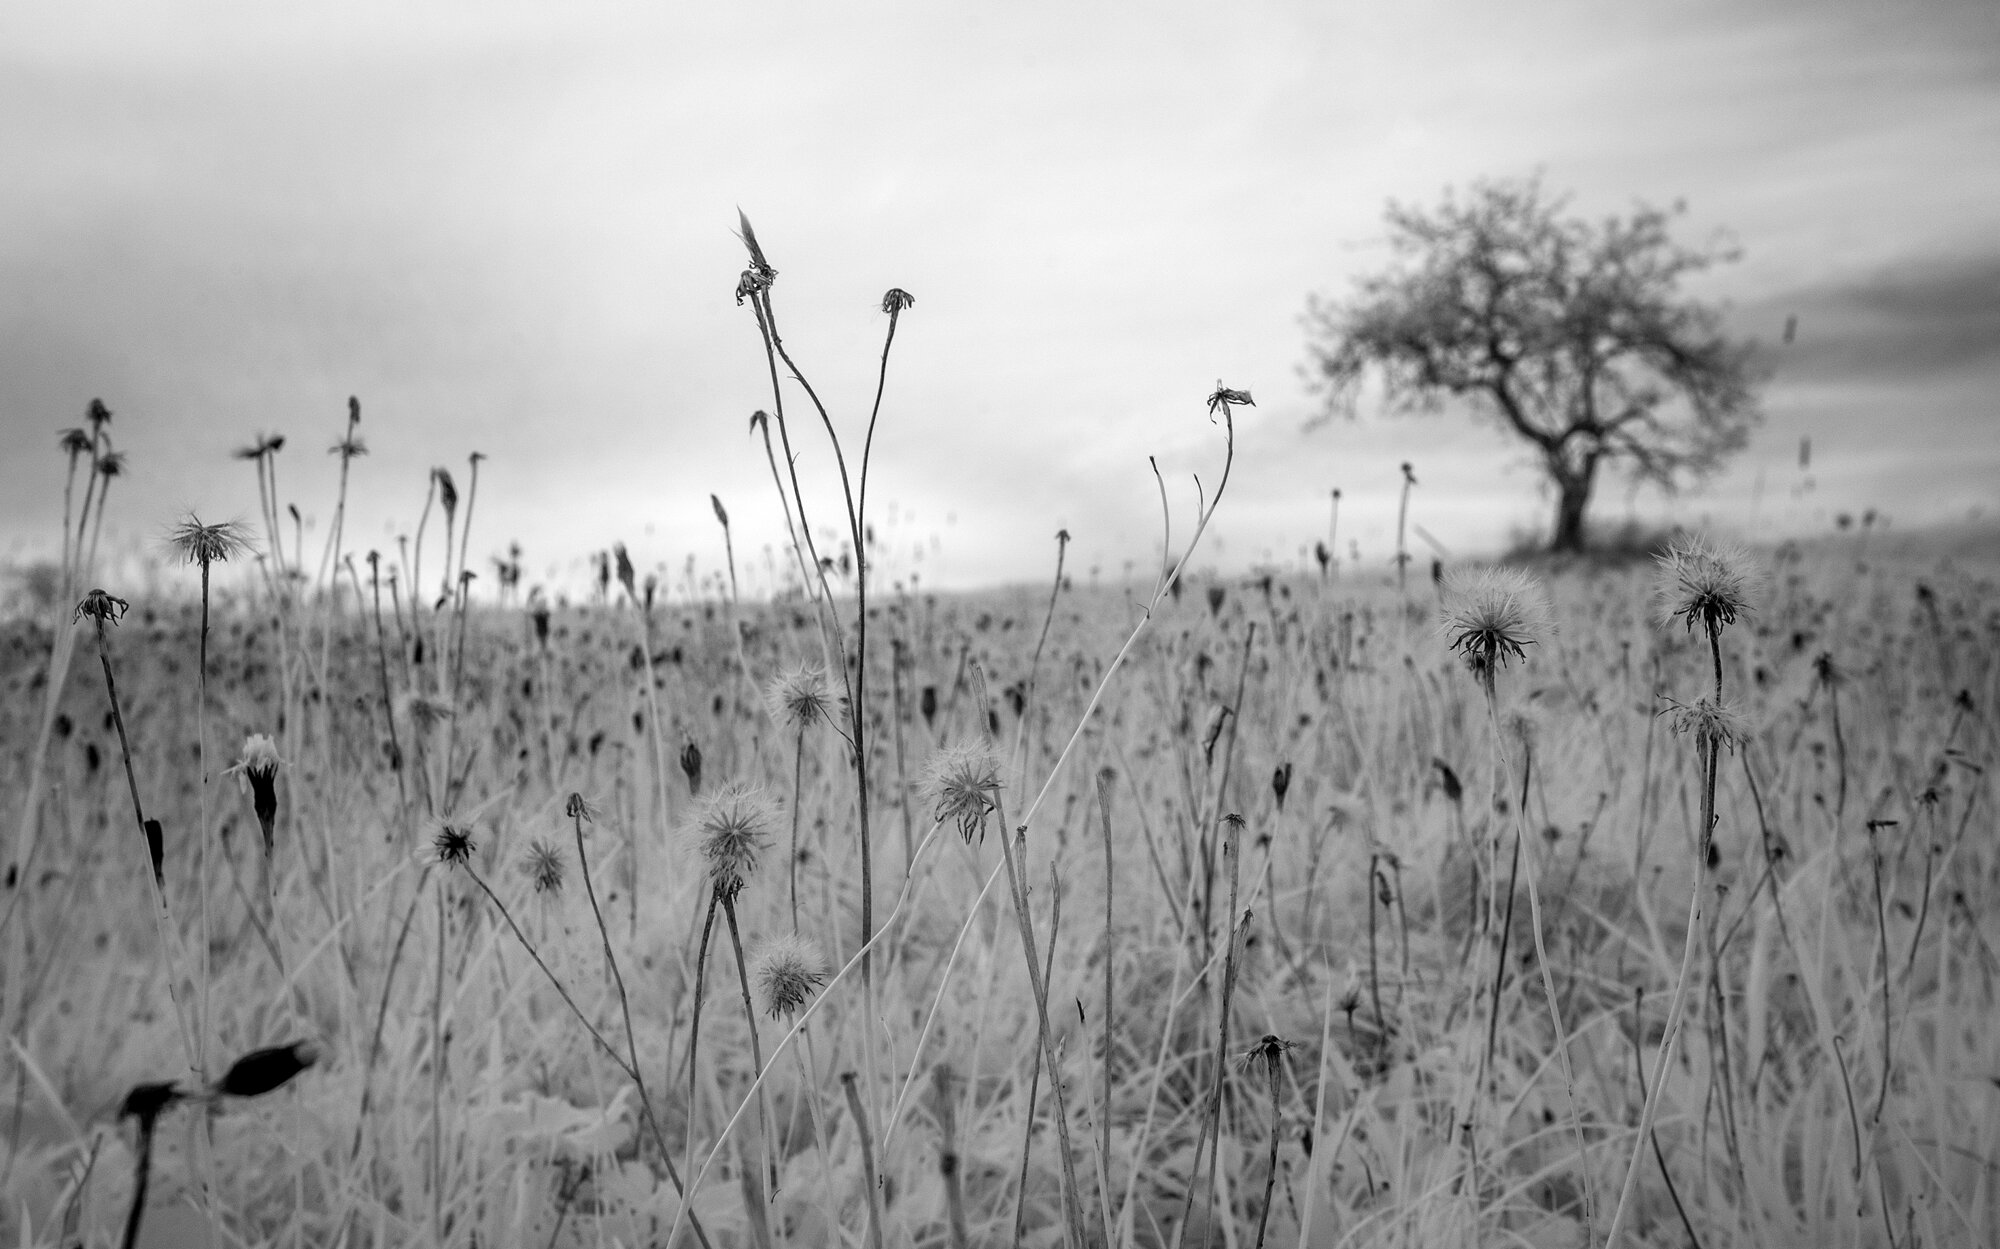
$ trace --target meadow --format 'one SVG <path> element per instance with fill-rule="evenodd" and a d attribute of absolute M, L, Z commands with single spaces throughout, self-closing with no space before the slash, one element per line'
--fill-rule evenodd
<path fill-rule="evenodd" d="M 1684 539 L 1670 560 L 1428 577 L 1352 567 L 1228 579 L 1188 574 L 1201 522 L 1153 583 L 1032 588 L 955 596 L 860 584 L 801 543 L 795 593 L 759 601 L 720 588 L 670 594 L 609 566 L 597 601 L 474 602 L 449 535 L 434 602 L 397 558 L 328 562 L 344 582 L 272 556 L 212 599 L 84 596 L 0 636 L 0 766 L 8 799 L 0 1229 L 20 1245 L 1295 1245 L 1980 1245 L 2000 1243 L 2000 1082 L 1994 778 L 2000 596 L 1985 564 L 1849 538 L 1744 552 Z M 244 534 L 184 532 L 187 559 L 247 564 Z M 752 235 L 748 291 L 763 327 L 769 288 Z M 847 518 L 861 537 L 865 457 Z"/>

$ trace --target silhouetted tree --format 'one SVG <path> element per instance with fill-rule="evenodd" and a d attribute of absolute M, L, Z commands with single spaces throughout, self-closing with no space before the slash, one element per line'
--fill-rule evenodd
<path fill-rule="evenodd" d="M 1350 412 L 1363 379 L 1379 376 L 1391 411 L 1433 411 L 1456 399 L 1532 445 L 1557 499 L 1550 548 L 1575 552 L 1585 545 L 1587 506 L 1601 466 L 1617 460 L 1636 478 L 1670 490 L 1710 473 L 1743 445 L 1759 416 L 1751 345 L 1723 334 L 1719 309 L 1681 294 L 1681 279 L 1736 257 L 1726 248 L 1692 249 L 1670 237 L 1671 212 L 1644 206 L 1596 224 L 1566 215 L 1567 199 L 1546 195 L 1539 178 L 1476 183 L 1463 200 L 1449 193 L 1434 211 L 1392 203 L 1386 213 L 1395 260 L 1388 272 L 1359 279 L 1350 300 L 1309 300 L 1310 375 L 1327 397 L 1327 412 Z"/>

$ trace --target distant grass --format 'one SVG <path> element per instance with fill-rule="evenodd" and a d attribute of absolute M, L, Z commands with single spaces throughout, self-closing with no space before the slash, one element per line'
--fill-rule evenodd
<path fill-rule="evenodd" d="M 1242 892 L 1252 915 L 1236 974 L 1234 1037 L 1282 1037 L 1278 1165 L 1267 1243 L 1292 1244 L 1310 1205 L 1316 1244 L 1471 1243 L 1571 1222 L 1580 1188 L 1537 970 L 1519 963 L 1504 976 L 1497 1046 L 1477 1130 L 1479 1189 L 1467 1189 L 1449 1098 L 1460 1034 L 1488 1023 L 1465 975 L 1466 844 L 1487 835 L 1471 796 L 1461 825 L 1432 760 L 1446 760 L 1472 797 L 1488 792 L 1481 694 L 1390 590 L 1343 585 L 1229 586 L 1213 615 L 1200 595 L 1161 616 L 1059 782 L 1025 870 L 1045 921 L 1053 868 L 1076 917 L 1102 886 L 1093 777 L 1117 771 L 1117 930 L 1072 917 L 1055 937 L 1048 990 L 1080 1150 L 1108 1130 L 1108 1207 L 1132 1244 L 1167 1243 L 1185 1200 L 1215 1044 L 1221 944 L 1199 936 L 1212 857 L 1191 815 L 1217 807 L 1202 725 L 1226 701 L 1249 624 L 1258 623 L 1223 806 L 1245 816 Z M 1784 561 L 1733 665 L 1757 729 L 1718 786 L 1719 996 L 1691 995 L 1689 1029 L 1658 1118 L 1660 1150 L 1702 1244 L 1825 1243 L 1985 1243 L 1996 1224 L 1995 999 L 1993 587 L 1941 569 Z M 308 1034 L 328 1055 L 290 1094 L 215 1125 L 217 1217 L 246 1240 L 413 1244 L 427 1235 L 430 970 L 408 965 L 392 991 L 368 1124 L 356 1120 L 375 995 L 429 848 L 387 768 L 372 640 L 353 618 L 334 628 L 328 681 L 306 683 L 288 761 L 273 888 L 283 972 L 252 926 L 259 837 L 246 799 L 222 812 L 212 881 L 214 1042 L 227 1053 Z M 1592 573 L 1553 582 L 1559 633 L 1529 661 L 1520 690 L 1546 717 L 1530 811 L 1557 983 L 1599 1192 L 1615 1192 L 1680 947 L 1697 769 L 1666 735 L 1651 688 L 1698 683 L 1706 656 L 1644 620 L 1638 574 Z M 686 1049 L 700 883 L 642 835 L 648 894 L 634 908 L 621 832 L 659 825 L 628 631 L 605 609 L 554 614 L 548 698 L 526 614 L 473 612 L 457 734 L 470 756 L 479 868 L 602 1030 L 620 1028 L 582 891 L 539 894 L 518 867 L 534 838 L 562 840 L 569 789 L 598 801 L 591 864 L 631 991 L 635 1047 L 675 1140 L 709 1141 L 747 1087 L 748 1036 L 740 1014 L 709 1012 L 692 1106 L 672 1064 Z M 109 1116 L 129 1084 L 174 1074 L 180 1061 L 101 687 L 76 678 L 64 696 L 43 844 L 5 932 L 26 954 L 5 1114 L 8 1236 L 24 1205 L 43 1244 L 89 1157 L 78 1225 L 104 1243 L 121 1212 L 131 1147 Z M 453 1243 L 640 1243 L 672 1221 L 674 1204 L 616 1068 L 589 1041 L 470 882 L 446 878 L 443 1216 Z M 973 1241 L 1006 1237 L 1034 1048 L 1034 1009 L 1012 922 L 972 902 L 1000 847 L 933 839 L 879 958 L 882 1063 L 875 1144 L 888 1240 L 947 1243 L 949 1221 L 930 1071 L 954 1070 L 958 1183 Z M 860 1157 L 837 1074 L 857 1061 L 860 998 L 843 986 L 810 1025 L 815 1063 L 775 1063 L 769 1083 L 779 1146 L 772 1237 L 801 1245 L 864 1234 Z M 986 710 L 954 677 L 970 654 L 997 692 L 1026 677 L 1041 607 L 1021 597 L 892 599 L 877 625 L 901 640 L 907 688 L 937 690 L 933 720 L 909 705 L 902 728 L 915 755 L 980 731 Z M 748 697 L 720 612 L 674 607 L 655 621 L 660 708 L 719 776 L 791 793 L 796 740 Z M 199 805 L 188 708 L 194 615 L 133 608 L 118 656 L 140 784 L 169 829 L 190 829 Z M 1046 770 L 1128 618 L 1118 590 L 1062 596 L 1022 735 L 1027 777 Z M 838 954 L 854 908 L 840 740 L 808 735 L 799 796 L 801 933 Z M 1271 1096 L 1264 1059 L 1225 1063 L 1215 1208 L 1246 1238 L 1263 1214 Z M 269 726 L 278 688 L 270 624 L 221 605 L 210 673 L 217 741 Z M 1386 1032 L 1338 1000 L 1368 976 L 1369 854 L 1395 855 L 1409 927 L 1377 961 Z M 18 626 L 4 641 L 7 792 L 19 794 L 42 641 Z M 746 606 L 751 664 L 767 672 L 816 645 L 795 609 Z M 1811 671 L 1819 652 L 1841 656 L 1851 815 L 1837 823 L 1830 707 Z M 1046 1243 L 1062 1224 L 1051 1136 L 1029 1155 L 1028 1237 Z M 736 899 L 747 942 L 791 929 L 782 879 L 765 873 Z M 697 1205 L 718 1243 L 747 1234 L 730 1160 Z M 1644 1170 L 1634 1231 L 1663 1242 L 1682 1235 L 1657 1164 Z M 196 857 L 168 849 L 168 902 L 188 942 L 198 931 Z M 157 1200 L 188 1200 L 187 1141 L 164 1130 L 155 1152 Z M 1103 964 L 1117 964 L 1107 1117 L 1095 1068 Z M 1355 616 L 1354 667 L 1327 661 L 1346 614 Z M 1942 636 L 1916 610 L 1919 578 L 1939 600 Z M 1268 780 L 1283 762 L 1294 768 L 1282 810 Z M 990 708 L 1010 737 L 1018 719 L 997 693 Z M 692 802 L 676 776 L 666 823 Z M 1734 1103 L 1718 1103 L 1726 1051 Z M 1096 1163 L 1078 1167 L 1094 1208 Z M 884 784 L 883 812 L 912 799 Z"/>

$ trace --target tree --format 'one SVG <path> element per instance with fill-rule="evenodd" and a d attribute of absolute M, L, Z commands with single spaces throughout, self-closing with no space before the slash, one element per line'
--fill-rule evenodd
<path fill-rule="evenodd" d="M 1567 199 L 1546 196 L 1539 178 L 1477 183 L 1462 201 L 1448 192 L 1438 209 L 1426 211 L 1391 202 L 1386 214 L 1396 261 L 1388 271 L 1360 279 L 1348 301 L 1309 300 L 1310 377 L 1327 397 L 1328 412 L 1349 411 L 1364 378 L 1379 375 L 1391 411 L 1435 411 L 1456 399 L 1531 445 L 1557 499 L 1550 549 L 1573 553 L 1585 547 L 1586 509 L 1601 466 L 1619 461 L 1635 478 L 1671 492 L 1708 474 L 1744 445 L 1759 416 L 1752 346 L 1723 334 L 1719 309 L 1681 294 L 1681 280 L 1736 256 L 1726 248 L 1692 249 L 1670 237 L 1671 212 L 1644 206 L 1597 224 L 1565 215 Z"/>

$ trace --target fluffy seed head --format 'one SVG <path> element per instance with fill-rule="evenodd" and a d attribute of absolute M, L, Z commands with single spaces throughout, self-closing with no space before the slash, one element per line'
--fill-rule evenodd
<path fill-rule="evenodd" d="M 1670 730 L 1681 735 L 1693 734 L 1699 748 L 1706 749 L 1711 743 L 1734 754 L 1736 747 L 1747 739 L 1751 726 L 1748 716 L 1736 705 L 1703 696 L 1690 705 L 1669 700 Z"/>
<path fill-rule="evenodd" d="M 447 820 L 439 820 L 436 825 L 432 843 L 439 862 L 447 866 L 467 864 L 477 845 L 471 839 L 471 825 L 453 823 Z"/>
<path fill-rule="evenodd" d="M 535 838 L 530 844 L 519 866 L 521 872 L 532 880 L 538 893 L 559 893 L 564 882 L 564 861 L 558 848 L 546 838 Z"/>
<path fill-rule="evenodd" d="M 428 732 L 454 715 L 451 705 L 443 700 L 420 695 L 410 695 L 407 700 L 406 707 L 407 713 L 419 732 Z"/>
<path fill-rule="evenodd" d="M 1516 569 L 1486 568 L 1450 573 L 1442 581 L 1446 610 L 1440 628 L 1449 647 L 1458 653 L 1475 676 L 1490 690 L 1497 671 L 1516 659 L 1525 659 L 1525 647 L 1542 641 L 1553 628 L 1545 595 L 1534 579 Z"/>
<path fill-rule="evenodd" d="M 794 1015 L 809 1002 L 813 993 L 827 979 L 826 964 L 815 947 L 795 934 L 779 936 L 766 941 L 752 958 L 751 975 L 761 1004 L 772 1018 Z"/>
<path fill-rule="evenodd" d="M 979 745 L 961 744 L 941 748 L 929 760 L 919 787 L 920 794 L 935 807 L 934 819 L 939 823 L 955 823 L 964 839 L 970 841 L 975 833 L 983 833 L 985 821 L 996 805 L 995 796 L 1000 788 L 999 759 L 991 749 Z"/>
<path fill-rule="evenodd" d="M 770 834 L 778 819 L 777 807 L 757 786 L 736 782 L 720 789 L 698 803 L 684 837 L 716 894 L 733 897 L 756 871 L 759 855 L 771 842 Z"/>
<path fill-rule="evenodd" d="M 769 715 L 779 724 L 796 731 L 810 727 L 817 720 L 830 720 L 830 695 L 825 671 L 818 666 L 807 664 L 782 672 L 767 685 L 765 695 Z"/>
<path fill-rule="evenodd" d="M 1679 538 L 1659 560 L 1653 598 L 1659 623 L 1669 626 L 1678 618 L 1690 632 L 1699 624 L 1712 636 L 1752 609 L 1751 599 L 1760 577 L 1747 552 L 1738 545 L 1717 543 L 1697 535 Z"/>

